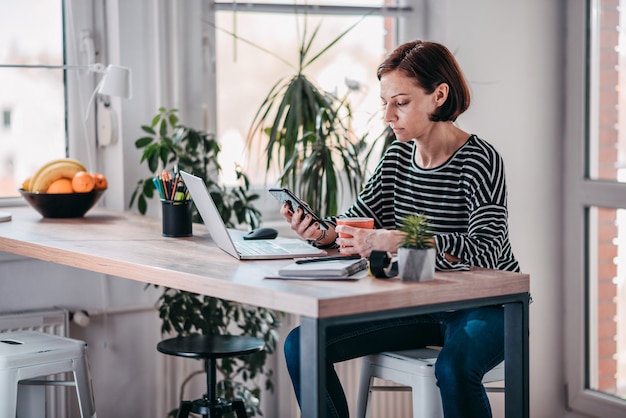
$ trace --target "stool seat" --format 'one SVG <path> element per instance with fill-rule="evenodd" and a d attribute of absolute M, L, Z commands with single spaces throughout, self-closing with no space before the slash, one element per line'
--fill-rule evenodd
<path fill-rule="evenodd" d="M 434 373 L 434 367 L 439 353 L 438 349 L 422 348 L 418 349 L 390 352 L 386 352 L 365 356 L 362 362 L 361 378 L 357 404 L 357 418 L 365 418 L 369 416 L 370 391 L 379 391 L 409 389 L 412 393 L 412 400 L 413 418 L 443 418 L 442 402 Z M 490 383 L 504 380 L 505 364 L 502 362 L 484 375 L 482 383 Z M 400 384 L 405 386 L 372 386 L 373 378 L 378 378 Z M 486 391 L 503 391 L 502 388 L 490 388 Z"/>
<path fill-rule="evenodd" d="M 204 359 L 206 363 L 207 383 L 207 392 L 202 399 L 191 401 L 181 401 L 178 412 L 177 418 L 183 418 L 188 417 L 190 413 L 196 413 L 208 418 L 221 417 L 228 413 L 235 411 L 237 418 L 247 418 L 245 406 L 241 399 L 228 400 L 216 397 L 216 359 L 234 357 L 251 354 L 262 351 L 266 345 L 262 339 L 246 336 L 222 335 L 208 335 L 194 334 L 187 336 L 181 336 L 161 341 L 157 345 L 157 350 L 162 353 L 175 356 L 199 359 Z"/>
<path fill-rule="evenodd" d="M 28 380 L 68 372 L 72 372 L 74 376 L 73 385 L 76 389 L 80 409 L 81 417 L 86 418 L 95 418 L 96 415 L 86 353 L 86 344 L 82 341 L 35 331 L 18 331 L 12 332 L 0 333 L 0 417 L 15 417 L 17 412 L 17 390 L 18 384 L 40 384 L 49 385 L 67 383 L 63 382 L 43 380 Z"/>
<path fill-rule="evenodd" d="M 176 337 L 159 342 L 157 346 L 157 351 L 170 355 L 192 358 L 211 359 L 231 357 L 255 353 L 263 350 L 265 344 L 264 341 L 258 338 L 246 336 L 222 335 L 206 335 L 194 334 L 186 337 Z"/>
<path fill-rule="evenodd" d="M 81 357 L 85 346 L 84 342 L 32 331 L 5 333 L 0 334 L 0 370 L 4 370 L 37 365 L 75 357 Z"/>

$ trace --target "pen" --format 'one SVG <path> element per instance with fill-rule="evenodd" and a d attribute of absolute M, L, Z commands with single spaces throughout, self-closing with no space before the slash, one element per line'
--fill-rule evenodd
<path fill-rule="evenodd" d="M 161 199 L 165 199 L 165 197 L 160 179 L 157 179 L 156 177 L 152 179 L 154 185 L 159 194 Z"/>
<path fill-rule="evenodd" d="M 294 262 L 297 264 L 303 264 L 316 262 L 320 262 L 338 260 L 350 260 L 359 259 L 362 257 L 357 254 L 356 255 L 342 256 L 324 256 L 320 257 L 312 258 L 299 259 Z"/>

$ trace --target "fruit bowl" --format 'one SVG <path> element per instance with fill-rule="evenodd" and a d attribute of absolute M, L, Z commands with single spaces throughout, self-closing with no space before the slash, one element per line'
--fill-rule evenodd
<path fill-rule="evenodd" d="M 49 218 L 74 218 L 83 217 L 98 201 L 106 189 L 96 190 L 86 193 L 51 194 L 47 193 L 34 193 L 19 189 L 20 193 L 31 206 L 44 217 Z"/>

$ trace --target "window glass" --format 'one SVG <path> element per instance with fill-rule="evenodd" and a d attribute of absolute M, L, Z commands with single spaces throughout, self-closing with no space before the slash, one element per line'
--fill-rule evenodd
<path fill-rule="evenodd" d="M 588 292 L 588 372 L 589 388 L 626 399 L 626 289 L 624 288 L 626 275 L 626 209 L 618 209 L 591 207 L 588 213 Z"/>
<path fill-rule="evenodd" d="M 290 77 L 296 74 L 299 48 L 306 19 L 308 38 L 319 24 L 320 29 L 313 44 L 311 57 L 356 22 L 361 20 L 350 32 L 304 72 L 324 90 L 342 96 L 347 94 L 353 113 L 353 128 L 359 136 L 370 131 L 368 137 L 373 138 L 383 132 L 378 82 L 376 76 L 376 68 L 386 53 L 386 45 L 393 44 L 388 38 L 394 33 L 388 28 L 393 19 L 380 16 L 369 16 L 362 20 L 362 16 L 300 15 L 285 13 L 237 13 L 222 11 L 216 13 L 217 27 L 228 31 L 265 49 L 261 50 L 218 29 L 217 34 L 218 59 L 217 64 L 217 99 L 218 137 L 222 144 L 221 162 L 223 170 L 223 181 L 227 184 L 235 183 L 233 164 L 240 164 L 255 184 L 264 184 L 266 177 L 265 159 L 258 157 L 263 154 L 263 144 L 259 144 L 254 153 L 246 151 L 245 142 L 250 126 L 263 100 L 274 84 L 283 77 Z M 271 171 L 267 176 L 267 183 L 273 183 L 277 177 L 277 173 Z M 349 91 L 346 81 L 358 83 L 359 88 Z M 369 4 L 360 0 L 359 5 Z M 238 86 L 234 90 L 228 86 Z"/>
<path fill-rule="evenodd" d="M 0 68 L 0 110 L 2 117 L 0 128 L 0 197 L 17 196 L 19 185 L 42 164 L 55 156 L 64 157 L 66 152 L 65 101 L 63 70 L 16 68 Z M 61 0 L 0 0 L 0 14 L 3 22 L 0 26 L 0 64 L 41 65 L 63 65 L 63 25 Z"/>
<path fill-rule="evenodd" d="M 626 15 L 623 11 L 626 4 L 624 0 L 616 1 L 598 0 L 598 12 L 595 16 L 596 21 L 591 23 L 597 28 L 594 32 L 594 44 L 591 50 L 591 58 L 594 63 L 591 70 L 590 86 L 591 118 L 589 122 L 591 127 L 589 147 L 588 172 L 590 178 L 594 179 L 626 182 L 624 171 L 626 167 L 626 90 L 622 87 L 626 81 L 626 20 Z"/>

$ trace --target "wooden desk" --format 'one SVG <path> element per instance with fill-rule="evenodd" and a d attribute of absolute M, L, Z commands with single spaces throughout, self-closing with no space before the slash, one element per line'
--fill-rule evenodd
<path fill-rule="evenodd" d="M 404 283 L 396 279 L 384 280 L 369 278 L 356 282 L 291 281 L 263 279 L 290 261 L 238 261 L 216 247 L 202 225 L 194 225 L 194 236 L 187 238 L 161 238 L 161 220 L 132 214 L 97 209 L 78 219 L 44 219 L 30 207 L 7 208 L 13 215 L 12 221 L 0 223 L 0 251 L 11 253 L 110 275 L 183 290 L 290 313 L 301 316 L 302 338 L 309 342 L 302 345 L 303 371 L 302 402 L 303 418 L 323 417 L 325 369 L 324 341 L 327 327 L 338 324 L 366 321 L 444 310 L 503 304 L 505 308 L 505 333 L 506 381 L 505 406 L 506 416 L 527 418 L 529 414 L 528 329 L 529 275 L 481 269 L 464 272 L 437 273 L 433 281 L 425 283 Z"/>

